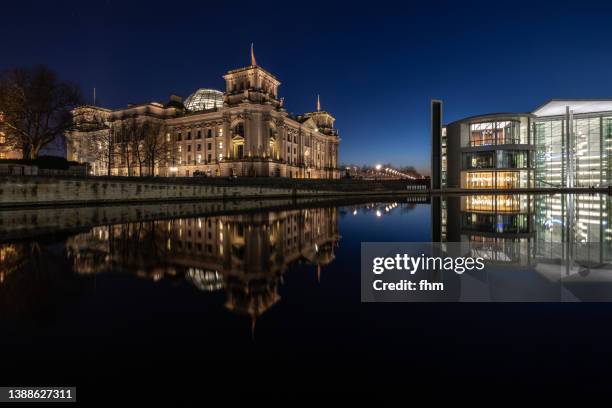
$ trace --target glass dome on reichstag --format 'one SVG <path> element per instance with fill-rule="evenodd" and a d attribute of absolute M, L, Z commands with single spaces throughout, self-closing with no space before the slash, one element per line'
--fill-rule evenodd
<path fill-rule="evenodd" d="M 194 111 L 199 111 L 222 107 L 223 105 L 223 93 L 219 91 L 212 89 L 207 89 L 201 88 L 192 94 L 188 96 L 185 102 L 185 106 L 187 110 Z"/>

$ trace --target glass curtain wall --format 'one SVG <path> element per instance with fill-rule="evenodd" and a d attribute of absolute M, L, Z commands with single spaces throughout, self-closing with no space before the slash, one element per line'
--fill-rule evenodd
<path fill-rule="evenodd" d="M 578 119 L 574 119 L 574 131 L 576 147 L 575 146 L 576 162 L 576 185 L 580 187 L 597 186 L 601 184 L 602 178 L 603 157 L 605 153 L 601 148 L 601 118 L 597 117 L 596 118 Z"/>
<path fill-rule="evenodd" d="M 574 144 L 572 152 L 575 156 L 576 187 L 607 186 L 612 179 L 612 160 L 610 152 L 612 151 L 612 117 L 593 117 L 589 118 L 574 118 L 573 123 Z M 548 187 L 565 186 L 568 168 L 567 163 L 567 138 L 565 134 L 565 120 L 561 119 L 536 121 L 532 127 L 536 144 L 535 173 L 536 187 Z"/>
<path fill-rule="evenodd" d="M 495 168 L 495 151 L 487 151 L 485 152 L 472 152 L 463 154 L 463 169 L 490 169 Z"/>
<path fill-rule="evenodd" d="M 528 168 L 529 165 L 528 160 L 529 155 L 529 151 L 505 150 L 497 150 L 497 161 L 496 168 Z"/>
<path fill-rule="evenodd" d="M 474 123 L 470 124 L 470 146 L 482 146 L 512 144 L 518 144 L 522 142 L 520 128 L 520 121 L 502 121 L 492 122 Z"/>
<path fill-rule="evenodd" d="M 605 155 L 602 155 L 602 184 L 606 185 L 610 185 L 612 182 L 612 117 L 603 117 L 602 120 L 602 140 L 601 140 L 603 152 L 605 152 Z"/>
<path fill-rule="evenodd" d="M 565 185 L 565 178 L 564 141 L 564 120 L 551 120 L 547 121 L 537 122 L 533 124 L 533 132 L 536 146 L 535 169 L 535 183 L 537 187 L 557 187 Z"/>
<path fill-rule="evenodd" d="M 466 172 L 462 172 L 462 184 L 463 188 L 485 189 L 490 188 L 506 189 L 517 188 L 525 188 L 529 186 L 529 170 L 522 170 L 520 171 L 488 171 Z"/>

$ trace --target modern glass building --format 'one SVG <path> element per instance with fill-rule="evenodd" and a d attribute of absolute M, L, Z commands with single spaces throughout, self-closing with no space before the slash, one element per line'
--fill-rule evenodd
<path fill-rule="evenodd" d="M 608 186 L 612 178 L 611 170 L 612 128 L 612 100 L 551 100 L 530 113 L 491 114 L 471 117 L 447 124 L 438 135 L 432 134 L 433 138 L 440 138 L 441 169 L 439 169 L 441 188 L 488 189 L 503 189 L 537 187 L 593 187 Z"/>

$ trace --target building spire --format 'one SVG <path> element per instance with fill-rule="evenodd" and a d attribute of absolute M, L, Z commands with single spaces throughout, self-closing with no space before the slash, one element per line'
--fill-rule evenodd
<path fill-rule="evenodd" d="M 255 56 L 254 51 L 254 45 L 255 44 L 251 43 L 251 66 L 255 66 L 257 65 Z"/>
<path fill-rule="evenodd" d="M 317 112 L 320 112 L 321 108 L 320 100 L 320 96 L 318 94 L 317 97 L 317 104 L 316 106 Z"/>

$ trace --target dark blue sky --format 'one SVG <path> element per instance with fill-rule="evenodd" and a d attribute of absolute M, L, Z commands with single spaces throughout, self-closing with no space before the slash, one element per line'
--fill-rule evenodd
<path fill-rule="evenodd" d="M 79 83 L 88 96 L 95 85 L 100 103 L 109 107 L 120 107 L 130 102 L 165 101 L 172 91 L 185 97 L 199 87 L 223 88 L 222 74 L 231 69 L 249 65 L 249 44 L 254 41 L 258 63 L 276 75 L 283 82 L 280 93 L 285 96 L 287 109 L 296 113 L 314 110 L 316 94 L 320 92 L 323 108 L 335 115 L 342 139 L 340 161 L 362 163 L 390 162 L 425 169 L 429 166 L 428 114 L 430 98 L 442 98 L 445 103 L 445 122 L 486 112 L 529 111 L 551 98 L 612 97 L 612 6 L 589 2 L 436 2 L 420 3 L 374 1 L 370 3 L 298 2 L 183 1 L 145 2 L 94 1 L 36 2 L 26 1 L 4 3 L 0 25 L 0 68 L 46 63 L 59 72 L 62 77 Z"/>

